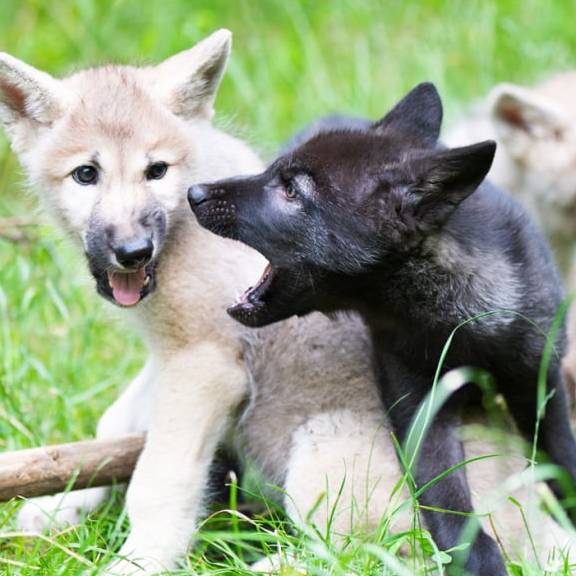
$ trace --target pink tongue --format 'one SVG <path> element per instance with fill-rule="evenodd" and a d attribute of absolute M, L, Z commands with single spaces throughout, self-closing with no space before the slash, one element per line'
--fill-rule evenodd
<path fill-rule="evenodd" d="M 140 298 L 140 293 L 143 287 L 145 279 L 145 269 L 142 268 L 134 272 L 129 273 L 111 272 L 108 273 L 109 282 L 112 288 L 114 299 L 120 304 L 124 306 L 131 306 L 139 302 Z"/>

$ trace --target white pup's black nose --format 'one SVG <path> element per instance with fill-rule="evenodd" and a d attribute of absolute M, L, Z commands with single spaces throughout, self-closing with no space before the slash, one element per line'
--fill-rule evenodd
<path fill-rule="evenodd" d="M 152 257 L 154 247 L 150 238 L 139 238 L 123 243 L 114 249 L 114 253 L 119 264 L 125 268 L 130 269 L 140 268 L 149 263 Z"/>
<path fill-rule="evenodd" d="M 190 187 L 188 191 L 188 199 L 189 203 L 192 208 L 206 200 L 208 197 L 208 188 L 206 185 L 198 184 Z"/>

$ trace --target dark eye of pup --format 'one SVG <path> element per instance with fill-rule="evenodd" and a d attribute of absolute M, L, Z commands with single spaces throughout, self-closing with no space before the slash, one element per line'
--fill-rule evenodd
<path fill-rule="evenodd" d="M 82 165 L 73 170 L 72 175 L 73 179 L 79 184 L 84 186 L 97 184 L 98 178 L 98 172 L 97 168 L 91 165 Z"/>
<path fill-rule="evenodd" d="M 157 180 L 162 179 L 166 175 L 168 168 L 168 164 L 164 162 L 155 162 L 147 168 L 145 173 L 147 180 Z"/>
<path fill-rule="evenodd" d="M 295 199 L 299 194 L 299 190 L 297 185 L 294 180 L 291 180 L 287 181 L 284 187 L 285 196 L 289 199 Z"/>

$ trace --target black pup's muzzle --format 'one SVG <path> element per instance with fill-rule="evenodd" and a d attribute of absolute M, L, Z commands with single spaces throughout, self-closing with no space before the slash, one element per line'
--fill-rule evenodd
<path fill-rule="evenodd" d="M 209 189 L 207 185 L 201 184 L 195 184 L 188 189 L 188 201 L 192 209 L 196 206 L 202 203 L 208 199 L 209 195 Z"/>
<path fill-rule="evenodd" d="M 221 185 L 201 184 L 195 184 L 188 189 L 188 201 L 191 209 L 194 213 L 199 224 L 206 229 L 225 238 L 238 239 L 236 215 L 236 206 L 232 198 L 235 195 Z"/>

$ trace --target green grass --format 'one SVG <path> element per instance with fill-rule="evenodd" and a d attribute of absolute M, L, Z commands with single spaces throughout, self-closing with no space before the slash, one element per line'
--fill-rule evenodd
<path fill-rule="evenodd" d="M 448 119 L 456 117 L 466 103 L 482 96 L 498 81 L 531 82 L 555 70 L 568 68 L 576 63 L 575 1 L 489 0 L 408 2 L 365 0 L 326 2 L 311 0 L 292 1 L 168 0 L 161 2 L 94 0 L 3 0 L 0 9 L 0 48 L 55 74 L 63 74 L 83 66 L 107 62 L 154 62 L 189 46 L 218 27 L 229 27 L 234 33 L 233 57 L 218 100 L 219 119 L 232 126 L 268 158 L 287 135 L 319 115 L 336 111 L 378 117 L 411 86 L 422 80 L 434 80 L 445 99 Z M 96 295 L 75 250 L 50 227 L 38 229 L 33 243 L 15 244 L 0 240 L 0 449 L 7 450 L 90 437 L 98 417 L 142 362 L 143 352 L 134 336 L 123 325 L 111 321 L 114 314 Z M 375 547 L 358 539 L 341 553 L 315 536 L 295 537 L 276 513 L 254 524 L 247 520 L 212 522 L 212 530 L 201 530 L 199 545 L 189 557 L 187 573 L 241 574 L 260 548 L 291 548 L 312 574 L 379 574 L 385 562 L 397 562 L 389 574 L 414 574 L 415 562 L 397 557 L 397 544 Z M 93 561 L 105 553 L 106 545 L 118 546 L 127 527 L 115 503 L 77 528 L 50 537 L 50 541 L 24 539 L 18 536 L 0 539 L 0 574 L 77 575 L 83 566 L 78 556 Z M 35 202 L 23 193 L 18 165 L 0 134 L 0 217 L 33 215 Z M 0 531 L 10 531 L 17 502 L 0 507 Z M 513 574 L 537 574 L 542 572 L 521 559 Z M 421 541 L 423 550 L 431 550 L 426 536 L 415 531 L 405 539 Z M 556 574 L 570 574 L 568 567 Z"/>

